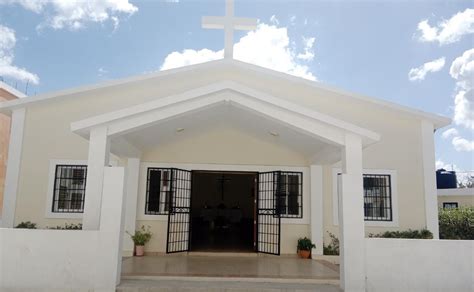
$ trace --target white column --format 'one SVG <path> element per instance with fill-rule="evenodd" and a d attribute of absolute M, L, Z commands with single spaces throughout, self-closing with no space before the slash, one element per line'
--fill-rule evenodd
<path fill-rule="evenodd" d="M 432 123 L 425 120 L 421 122 L 422 149 L 423 169 L 425 200 L 426 228 L 432 232 L 435 239 L 439 239 L 438 211 L 436 179 L 435 158 L 434 135 L 434 127 Z"/>
<path fill-rule="evenodd" d="M 120 283 L 122 260 L 122 244 L 125 206 L 124 199 L 125 170 L 121 167 L 104 167 L 103 192 L 103 204 L 101 208 L 100 233 L 100 250 L 104 251 L 100 262 L 96 263 L 99 269 L 104 271 L 96 275 L 99 277 L 98 282 L 106 283 L 106 289 L 99 291 L 115 291 L 115 287 Z"/>
<path fill-rule="evenodd" d="M 360 137 L 350 134 L 346 134 L 345 141 L 345 146 L 342 150 L 342 154 L 343 172 L 341 176 L 341 189 L 339 201 L 339 218 L 340 240 L 340 255 L 341 259 L 340 274 L 340 278 L 341 288 L 345 291 L 365 291 L 365 239 L 363 205 L 362 157 L 362 146 Z"/>
<path fill-rule="evenodd" d="M 83 220 L 83 229 L 88 230 L 96 230 L 99 228 L 101 208 L 102 194 L 104 170 L 104 167 L 108 165 L 108 161 L 110 153 L 110 145 L 106 127 L 99 127 L 101 128 L 92 129 L 90 133 L 88 161 L 87 178 L 85 198 L 85 202 Z"/>
<path fill-rule="evenodd" d="M 0 227 L 13 228 L 15 213 L 19 182 L 23 140 L 25 115 L 26 111 L 25 108 L 19 108 L 12 111 L 11 123 L 10 138 L 8 151 L 6 175 L 5 180 L 3 206 L 0 224 Z"/>
<path fill-rule="evenodd" d="M 127 163 L 126 174 L 126 187 L 125 210 L 125 222 L 124 229 L 133 235 L 134 231 L 135 233 L 136 223 L 137 201 L 138 195 L 139 171 L 140 165 L 140 158 L 129 158 Z M 134 244 L 129 235 L 124 232 L 123 246 L 123 250 L 126 255 L 133 255 Z"/>
<path fill-rule="evenodd" d="M 318 165 L 310 165 L 311 184 L 310 182 L 311 194 L 310 200 L 311 204 L 311 219 L 310 223 L 311 229 L 311 238 L 312 242 L 316 245 L 316 248 L 312 250 L 312 254 L 317 255 L 323 255 L 323 187 L 322 170 L 322 166 Z"/>

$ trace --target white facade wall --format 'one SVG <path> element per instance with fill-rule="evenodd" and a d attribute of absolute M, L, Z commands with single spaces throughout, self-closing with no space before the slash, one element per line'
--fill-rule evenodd
<path fill-rule="evenodd" d="M 474 241 L 452 240 L 431 240 L 397 239 L 366 238 L 365 242 L 366 248 L 366 273 L 367 278 L 366 291 L 404 291 L 408 292 L 437 291 L 449 291 L 466 292 L 474 291 Z"/>
<path fill-rule="evenodd" d="M 232 80 L 326 114 L 369 129 L 381 134 L 381 141 L 363 150 L 363 168 L 368 169 L 385 169 L 394 170 L 398 173 L 399 215 L 399 227 L 366 227 L 366 233 L 375 233 L 388 229 L 418 229 L 426 227 L 424 177 L 422 158 L 421 121 L 414 117 L 330 91 L 318 91 L 313 87 L 297 82 L 288 82 L 271 76 L 263 77 L 253 72 L 212 68 L 206 71 L 185 72 L 178 78 L 168 76 L 158 79 L 145 79 L 136 83 L 83 92 L 52 101 L 32 105 L 28 108 L 25 123 L 18 192 L 14 224 L 29 220 L 37 223 L 41 227 L 61 225 L 66 222 L 79 223 L 80 219 L 58 219 L 44 218 L 48 189 L 48 168 L 51 159 L 67 159 L 86 160 L 88 155 L 88 141 L 69 131 L 71 122 L 166 96 L 222 80 Z M 217 131 L 210 130 L 197 137 L 184 138 L 178 142 L 157 147 L 151 146 L 143 152 L 142 161 L 176 163 L 248 164 L 255 165 L 284 165 L 298 167 L 310 167 L 311 158 L 277 143 L 268 143 L 241 132 L 222 129 Z M 341 166 L 324 165 L 323 170 L 323 231 L 326 244 L 328 240 L 327 230 L 338 235 L 338 228 L 332 223 L 332 168 Z M 298 234 L 309 234 L 308 225 L 288 230 L 296 238 Z M 294 250 L 292 244 L 287 248 Z M 137 225 L 145 223 L 140 220 Z"/>
<path fill-rule="evenodd" d="M 100 230 L 95 231 L 85 230 L 43 230 L 21 229 L 0 229 L 0 291 L 11 289 L 17 291 L 23 290 L 46 291 L 114 291 L 120 279 L 121 259 L 121 245 L 123 217 L 124 168 L 106 168 L 104 173 L 103 204 L 101 218 Z"/>

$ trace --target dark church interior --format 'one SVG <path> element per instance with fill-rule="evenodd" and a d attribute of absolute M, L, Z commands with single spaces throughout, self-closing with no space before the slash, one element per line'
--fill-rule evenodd
<path fill-rule="evenodd" d="M 191 205 L 191 215 L 192 219 L 191 232 L 191 250 L 196 251 L 249 252 L 254 251 L 254 219 L 255 181 L 257 174 L 245 172 L 238 173 L 234 172 L 207 172 L 193 171 L 193 187 Z"/>

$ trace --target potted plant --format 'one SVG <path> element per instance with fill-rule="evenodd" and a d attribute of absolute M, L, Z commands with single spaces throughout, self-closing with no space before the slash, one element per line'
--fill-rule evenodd
<path fill-rule="evenodd" d="M 148 226 L 145 230 L 145 226 L 142 225 L 140 229 L 136 230 L 134 234 L 130 234 L 127 230 L 127 234 L 129 234 L 134 243 L 135 247 L 135 256 L 143 256 L 144 254 L 144 245 L 151 239 L 152 235 L 150 231 L 150 227 Z"/>
<path fill-rule="evenodd" d="M 301 258 L 305 258 L 306 259 L 310 258 L 312 248 L 314 248 L 316 247 L 309 238 L 305 237 L 303 238 L 299 238 L 298 241 L 297 246 L 298 254 Z"/>

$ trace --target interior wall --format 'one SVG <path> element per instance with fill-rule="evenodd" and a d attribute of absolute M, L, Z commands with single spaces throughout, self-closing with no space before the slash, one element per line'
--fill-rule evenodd
<path fill-rule="evenodd" d="M 202 209 L 206 205 L 210 207 L 215 208 L 222 203 L 224 203 L 227 209 L 239 207 L 242 211 L 242 216 L 245 218 L 254 218 L 254 190 L 254 174 L 251 173 L 247 174 L 224 173 L 225 179 L 229 179 L 229 181 L 224 182 L 224 198 L 222 198 L 222 192 L 221 183 L 218 181 L 222 175 L 219 173 L 211 173 L 199 172 L 193 175 L 192 206 L 192 210 Z"/>

